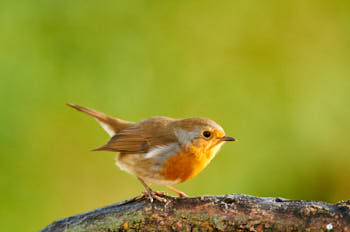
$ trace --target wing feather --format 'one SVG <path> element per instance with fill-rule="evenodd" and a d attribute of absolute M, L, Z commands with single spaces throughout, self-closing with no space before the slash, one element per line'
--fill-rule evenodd
<path fill-rule="evenodd" d="M 175 142 L 176 138 L 174 134 L 171 130 L 169 123 L 174 120 L 170 118 L 161 118 L 152 118 L 142 122 L 138 123 L 134 126 L 126 128 L 122 130 L 111 138 L 107 144 L 94 150 L 101 150 L 114 151 L 123 153 L 134 154 L 143 154 L 148 152 L 152 148 L 159 146 L 163 146 Z"/>
<path fill-rule="evenodd" d="M 143 153 L 147 152 L 148 148 L 148 143 L 146 139 L 142 136 L 142 129 L 138 127 L 131 127 L 123 130 L 119 133 L 112 137 L 107 144 L 99 148 L 95 149 L 96 150 L 102 150 L 115 151 L 125 153 Z"/>

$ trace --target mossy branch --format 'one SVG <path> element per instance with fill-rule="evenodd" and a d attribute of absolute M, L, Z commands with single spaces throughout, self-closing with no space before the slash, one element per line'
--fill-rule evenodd
<path fill-rule="evenodd" d="M 256 197 L 245 195 L 232 194 L 223 196 L 208 196 L 185 198 L 177 198 L 166 196 L 161 196 L 167 199 L 166 203 L 156 201 L 152 203 L 147 199 L 143 197 L 136 198 L 122 202 L 81 214 L 56 221 L 40 232 L 97 231 L 105 232 L 120 231 L 350 231 L 350 200 L 333 205 L 321 202 L 307 201 L 297 201 L 278 198 Z"/>

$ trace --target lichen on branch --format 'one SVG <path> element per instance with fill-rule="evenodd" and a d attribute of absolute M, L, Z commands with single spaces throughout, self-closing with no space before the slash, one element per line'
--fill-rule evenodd
<path fill-rule="evenodd" d="M 144 197 L 139 197 L 85 213 L 59 220 L 45 228 L 40 232 L 66 232 L 99 231 L 103 232 L 120 231 L 346 231 L 350 231 L 350 200 L 333 205 L 321 202 L 309 201 L 297 201 L 280 198 L 256 197 L 245 195 L 233 194 L 222 196 L 207 196 L 184 198 L 178 198 L 161 195 L 168 200 L 164 202 L 156 201 L 152 203 Z"/>

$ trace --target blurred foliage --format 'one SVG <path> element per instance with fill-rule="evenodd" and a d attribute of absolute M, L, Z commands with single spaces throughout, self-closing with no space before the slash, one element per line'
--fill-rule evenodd
<path fill-rule="evenodd" d="M 137 121 L 151 116 L 160 115 L 175 117 L 205 116 L 213 119 L 224 127 L 228 135 L 238 138 L 239 142 L 227 144 L 207 168 L 195 178 L 176 187 L 191 195 L 241 193 L 262 196 L 278 196 L 295 199 L 309 199 L 333 202 L 350 198 L 350 66 L 350 1 L 191 1 L 66 1 L 4 1 L 0 2 L 0 88 L 1 124 L 0 183 L 1 199 L 0 216 L 2 231 L 35 231 L 57 219 L 137 196 L 144 188 L 134 177 L 115 168 L 113 153 L 88 151 L 105 143 L 109 137 L 94 120 L 65 106 L 64 102 L 71 102 L 96 109 L 129 120 Z M 163 191 L 163 187 L 152 186 Z"/>

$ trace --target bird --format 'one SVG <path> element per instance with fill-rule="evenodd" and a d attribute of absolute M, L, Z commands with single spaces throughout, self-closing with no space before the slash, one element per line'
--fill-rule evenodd
<path fill-rule="evenodd" d="M 153 117 L 137 122 L 132 122 L 113 117 L 89 108 L 70 103 L 66 104 L 75 109 L 93 117 L 110 136 L 109 141 L 104 145 L 93 150 L 94 151 L 106 151 L 117 152 L 116 164 L 121 169 L 137 177 L 146 190 L 143 195 L 148 196 L 151 202 L 155 199 L 161 201 L 167 201 L 150 188 L 148 184 L 160 185 L 166 187 L 177 194 L 181 197 L 189 197 L 185 193 L 173 187 L 173 185 L 181 183 L 191 179 L 204 169 L 215 156 L 225 142 L 237 140 L 235 138 L 227 136 L 222 127 L 212 120 L 207 118 L 197 117 L 178 119 L 160 116 Z"/>

